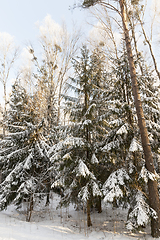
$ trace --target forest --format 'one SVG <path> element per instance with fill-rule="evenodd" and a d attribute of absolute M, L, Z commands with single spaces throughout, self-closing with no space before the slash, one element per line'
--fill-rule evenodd
<path fill-rule="evenodd" d="M 0 80 L 3 87 L 4 104 L 1 108 L 2 118 L 0 123 L 2 131 L 0 138 L 0 211 L 6 209 L 9 205 L 14 204 L 16 209 L 20 209 L 25 206 L 25 214 L 27 222 L 31 221 L 33 211 L 37 204 L 41 202 L 47 207 L 51 201 L 51 192 L 60 195 L 58 206 L 65 208 L 71 204 L 75 207 L 76 211 L 85 211 L 87 227 L 92 227 L 92 212 L 95 211 L 101 214 L 108 203 L 115 208 L 127 209 L 127 215 L 126 228 L 130 231 L 138 231 L 150 225 L 152 237 L 160 237 L 160 204 L 159 199 L 160 187 L 160 73 L 158 69 L 159 59 L 158 51 L 159 37 L 160 12 L 155 2 L 151 4 L 149 0 L 84 0 L 77 6 L 89 12 L 96 23 L 92 28 L 88 36 L 82 37 L 81 31 L 73 27 L 72 32 L 68 32 L 67 27 L 64 22 L 60 27 L 48 14 L 39 28 L 39 53 L 31 44 L 27 46 L 21 58 L 19 56 L 19 51 L 10 35 L 0 33 Z M 9 97 L 7 93 L 8 81 L 17 61 L 19 66 Z"/>

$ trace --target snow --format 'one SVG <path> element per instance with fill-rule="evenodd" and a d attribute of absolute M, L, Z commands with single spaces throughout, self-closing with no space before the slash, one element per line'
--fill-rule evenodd
<path fill-rule="evenodd" d="M 119 186 L 115 186 L 114 189 L 112 189 L 105 194 L 105 196 L 104 201 L 107 202 L 108 201 L 109 202 L 113 202 L 113 201 L 115 197 L 118 198 L 123 197 L 123 193 Z"/>
<path fill-rule="evenodd" d="M 30 169 L 31 165 L 31 160 L 33 157 L 32 153 L 30 153 L 28 157 L 27 156 L 26 161 L 23 167 L 23 168 L 27 170 Z"/>
<path fill-rule="evenodd" d="M 91 163 L 94 164 L 96 163 L 97 165 L 99 162 L 95 154 L 93 154 L 91 159 Z"/>
<path fill-rule="evenodd" d="M 102 149 L 103 152 L 107 151 L 105 152 L 107 152 L 111 150 L 111 149 L 118 148 L 120 143 L 119 140 L 114 140 L 116 141 L 113 141 L 105 145 Z"/>
<path fill-rule="evenodd" d="M 91 214 L 92 222 L 93 226 L 89 228 L 86 227 L 86 216 L 83 211 L 75 211 L 72 205 L 68 208 L 60 209 L 56 209 L 59 199 L 58 195 L 53 195 L 52 203 L 48 207 L 38 208 L 34 211 L 32 215 L 31 222 L 25 222 L 24 212 L 19 210 L 15 210 L 14 205 L 11 206 L 5 211 L 0 212 L 0 240 L 59 240 L 57 239 L 66 240 L 130 240 L 154 240 L 147 232 L 131 233 L 125 229 L 126 211 L 122 210 L 115 209 L 110 206 L 100 214 L 93 212 Z"/>
<path fill-rule="evenodd" d="M 124 125 L 120 127 L 120 129 L 115 133 L 121 135 L 123 134 L 127 134 L 129 132 L 127 131 L 128 127 L 127 124 L 124 124 Z"/>
<path fill-rule="evenodd" d="M 63 141 L 62 141 L 57 144 L 56 143 L 53 147 L 52 146 L 48 152 L 48 154 L 49 156 L 54 153 L 60 151 L 63 147 L 67 147 L 76 145 L 77 146 L 84 146 L 84 143 L 82 139 L 77 137 L 68 137 Z"/>
<path fill-rule="evenodd" d="M 94 102 L 93 105 L 92 103 L 90 107 L 89 105 L 89 108 L 87 110 L 85 114 L 86 115 L 90 114 L 90 113 L 96 106 L 96 104 Z"/>
<path fill-rule="evenodd" d="M 93 187 L 92 185 L 93 191 L 93 196 L 101 196 L 102 198 L 102 194 L 99 188 L 98 183 L 97 185 L 94 181 L 93 183 Z"/>
<path fill-rule="evenodd" d="M 51 188 L 57 187 L 60 186 L 64 186 L 63 179 L 63 177 L 61 177 L 61 178 L 55 181 L 54 182 L 51 186 Z"/>
<path fill-rule="evenodd" d="M 115 119 L 117 120 L 113 120 L 109 122 L 109 125 L 113 126 L 114 125 L 119 126 L 123 123 L 121 119 Z"/>
<path fill-rule="evenodd" d="M 65 160 L 70 160 L 71 159 L 71 155 L 68 153 L 64 155 L 62 159 Z"/>
<path fill-rule="evenodd" d="M 123 169 L 119 169 L 111 174 L 106 181 L 103 186 L 103 193 L 105 197 L 104 198 L 104 202 L 113 202 L 114 198 L 119 198 L 123 197 L 123 192 L 120 187 L 121 186 L 125 185 L 125 180 L 129 180 L 129 176 L 125 170 L 125 169 L 121 168 Z"/>
<path fill-rule="evenodd" d="M 13 174 L 16 173 L 17 174 L 23 167 L 23 163 L 21 163 L 17 164 L 17 165 L 7 177 L 6 176 L 5 182 L 10 182 L 8 183 L 12 182 L 13 178 Z"/>
<path fill-rule="evenodd" d="M 115 187 L 115 185 L 124 185 L 125 183 L 124 181 L 125 179 L 129 180 L 129 175 L 127 173 L 125 169 L 121 168 L 122 169 L 119 169 L 111 174 L 107 180 L 104 184 L 104 189 L 106 188 L 110 188 L 110 189 Z"/>
<path fill-rule="evenodd" d="M 76 176 L 80 176 L 87 177 L 85 176 L 90 175 L 90 171 L 89 170 L 85 164 L 82 160 L 80 160 L 78 170 L 78 172 Z"/>
<path fill-rule="evenodd" d="M 84 186 L 81 190 L 78 195 L 78 197 L 82 199 L 83 202 L 85 202 L 89 199 L 89 195 L 90 195 L 88 190 L 88 186 Z"/>
<path fill-rule="evenodd" d="M 140 151 L 142 151 L 142 147 L 141 146 L 135 138 L 133 138 L 131 144 L 130 145 L 129 152 L 135 152 L 139 150 Z"/>
<path fill-rule="evenodd" d="M 85 120 L 83 123 L 84 126 L 87 126 L 91 124 L 93 122 L 90 120 Z"/>
<path fill-rule="evenodd" d="M 131 230 L 135 228 L 135 227 L 142 226 L 146 226 L 148 224 L 149 220 L 149 216 L 152 216 L 153 218 L 157 218 L 157 215 L 154 209 L 150 208 L 148 204 L 146 203 L 145 198 L 145 197 L 141 191 L 138 191 L 136 195 L 136 205 L 133 210 L 129 214 L 129 220 L 127 222 L 127 228 Z M 130 219 L 132 219 L 132 223 L 131 224 Z M 133 219 L 136 218 L 136 221 Z"/>
<path fill-rule="evenodd" d="M 145 179 L 144 180 L 147 184 L 148 180 L 149 179 L 153 181 L 155 181 L 160 178 L 158 174 L 156 172 L 154 173 L 148 171 L 145 167 L 144 165 L 141 170 L 139 178 Z"/>

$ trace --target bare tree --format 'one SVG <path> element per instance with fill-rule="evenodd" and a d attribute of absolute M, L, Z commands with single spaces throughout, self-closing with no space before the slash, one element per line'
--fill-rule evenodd
<path fill-rule="evenodd" d="M 158 13 L 157 12 L 157 7 L 156 3 L 155 5 L 152 9 L 152 15 L 149 20 L 150 24 L 149 26 L 150 32 L 148 35 L 145 29 L 145 15 L 147 14 L 147 21 L 149 17 L 149 13 L 147 13 L 146 12 L 147 4 L 147 0 L 145 0 L 143 4 L 136 4 L 136 1 L 135 3 L 131 10 L 128 11 L 127 6 L 128 5 L 124 3 L 126 8 L 127 19 L 129 20 L 129 24 L 132 32 L 132 36 L 134 43 L 136 54 L 136 55 L 138 54 L 138 50 L 135 32 L 135 29 L 136 25 L 140 26 L 139 31 L 142 31 L 142 36 L 144 37 L 144 41 L 145 45 L 148 45 L 150 55 L 152 59 L 154 68 L 158 78 L 160 81 L 160 71 L 158 70 L 158 66 L 155 55 L 153 49 L 153 44 L 152 39 L 153 41 L 153 35 L 155 22 L 157 18 Z M 141 72 L 143 72 L 143 71 L 140 65 Z"/>
<path fill-rule="evenodd" d="M 38 77 L 38 82 L 41 92 L 46 91 L 47 96 L 47 110 L 48 120 L 50 123 L 51 117 L 51 113 L 55 99 L 57 103 L 57 119 L 56 123 L 58 126 L 60 119 L 60 111 L 62 98 L 62 94 L 65 89 L 65 84 L 68 78 L 68 73 L 71 67 L 71 61 L 77 50 L 77 44 L 80 36 L 80 32 L 73 28 L 73 34 L 69 34 L 64 23 L 61 26 L 53 21 L 49 14 L 44 20 L 43 25 L 39 26 L 40 34 L 39 39 L 40 37 L 40 43 L 42 47 L 43 53 L 42 51 L 43 64 L 38 64 L 38 59 L 34 56 L 33 58 L 37 63 L 39 70 L 42 74 L 41 77 Z M 40 87 L 40 85 L 44 84 L 44 79 L 47 80 L 46 85 L 47 88 L 45 90 Z"/>
<path fill-rule="evenodd" d="M 155 56 L 153 52 L 153 50 L 151 42 L 147 36 L 144 26 L 143 21 L 142 21 L 140 16 L 137 12 L 138 16 L 138 19 L 140 23 L 142 29 L 143 35 L 145 39 L 145 41 L 147 44 L 149 48 L 149 49 L 153 62 L 156 73 L 160 81 L 160 73 L 158 69 L 157 62 Z"/>
<path fill-rule="evenodd" d="M 30 46 L 28 46 L 22 50 L 20 58 L 21 62 L 21 65 L 19 66 L 18 73 L 18 77 L 20 80 L 22 86 L 25 87 L 26 91 L 31 95 L 33 95 L 34 90 L 35 86 L 34 75 L 35 65 L 33 61 L 33 52 L 30 52 L 30 50 L 34 48 L 32 46 L 30 43 Z"/>
<path fill-rule="evenodd" d="M 6 116 L 7 98 L 7 82 L 8 82 L 11 70 L 16 59 L 18 54 L 18 48 L 15 47 L 14 39 L 13 38 L 10 34 L 6 33 L 0 33 L 0 80 L 3 85 L 4 102 L 3 119 L 3 138 L 5 135 L 5 120 Z"/>
<path fill-rule="evenodd" d="M 108 9 L 104 8 L 106 7 L 99 8 L 95 6 L 94 8 L 90 10 L 92 16 L 98 20 L 98 22 L 95 26 L 94 24 L 93 27 L 92 31 L 90 31 L 90 37 L 89 42 L 95 47 L 96 44 L 97 46 L 97 42 L 100 46 L 105 45 L 106 50 L 107 48 L 106 56 L 108 59 L 109 62 L 112 59 L 118 58 L 118 48 L 119 42 L 116 37 L 117 31 L 115 34 L 115 26 L 114 22 L 110 17 L 108 13 Z"/>

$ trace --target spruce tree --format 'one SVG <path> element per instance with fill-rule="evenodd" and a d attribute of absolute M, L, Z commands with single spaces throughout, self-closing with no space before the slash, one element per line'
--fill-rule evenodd
<path fill-rule="evenodd" d="M 13 86 L 13 91 L 11 97 L 10 104 L 10 108 L 8 112 L 8 128 L 10 131 L 6 137 L 0 142 L 1 151 L 0 152 L 1 159 L 2 181 L 0 189 L 0 209 L 2 210 L 12 203 L 16 204 L 20 208 L 25 201 L 26 205 L 26 220 L 30 221 L 32 211 L 37 199 L 45 197 L 47 194 L 47 182 L 50 177 L 49 168 L 49 159 L 47 156 L 47 152 L 49 148 L 47 144 L 45 139 L 42 134 L 43 122 L 42 122 L 37 125 L 34 124 L 33 114 L 30 114 L 30 110 L 29 106 L 26 101 L 27 95 L 24 89 L 16 82 Z"/>
<path fill-rule="evenodd" d="M 59 164 L 58 170 L 59 174 L 58 179 L 54 182 L 53 186 L 61 183 L 64 189 L 65 196 L 62 200 L 63 203 L 68 203 L 72 202 L 76 204 L 85 204 L 87 215 L 87 225 L 91 226 L 90 208 L 96 204 L 101 201 L 102 194 L 101 189 L 101 185 L 100 172 L 96 169 L 99 168 L 99 155 L 98 151 L 100 142 L 103 138 L 103 134 L 107 131 L 103 125 L 103 119 L 100 118 L 99 113 L 104 113 L 103 105 L 105 104 L 100 101 L 101 89 L 100 85 L 103 84 L 104 76 L 102 80 L 103 71 L 98 71 L 98 61 L 94 60 L 99 56 L 93 53 L 92 58 L 89 54 L 89 50 L 84 45 L 81 50 L 81 56 L 73 60 L 73 64 L 75 71 L 75 76 L 71 80 L 71 84 L 70 84 L 77 94 L 75 97 L 66 97 L 68 106 L 70 124 L 66 127 L 68 130 L 68 137 L 51 148 L 50 153 L 51 159 L 55 165 Z M 99 212 L 101 212 L 101 208 L 99 205 Z M 103 107 L 100 107 L 100 102 L 103 106 Z M 97 79 L 99 74 L 99 80 Z"/>
<path fill-rule="evenodd" d="M 20 81 L 18 78 L 13 85 L 12 88 L 12 90 L 9 102 L 9 108 L 7 112 L 6 120 L 6 124 L 9 132 L 16 133 L 14 132 L 21 131 L 21 129 L 24 129 L 25 123 L 26 122 L 27 123 L 28 122 L 33 123 L 35 119 L 34 111 L 33 111 L 31 103 L 32 99 L 31 98 L 24 87 L 21 86 Z"/>
<path fill-rule="evenodd" d="M 158 175 L 149 173 L 145 167 L 145 163 L 140 135 L 137 123 L 137 117 L 135 112 L 133 99 L 130 73 L 126 54 L 124 53 L 121 58 L 115 61 L 113 69 L 111 73 L 111 90 L 108 96 L 108 105 L 110 105 L 110 109 L 108 113 L 108 121 L 110 128 L 108 135 L 106 135 L 106 142 L 104 146 L 102 146 L 102 151 L 111 159 L 112 173 L 103 185 L 104 201 L 112 202 L 116 206 L 127 206 L 127 202 L 130 206 L 128 216 L 127 228 L 134 230 L 133 229 L 146 226 L 152 217 L 155 217 L 155 211 L 149 205 L 148 199 L 145 197 L 148 193 L 146 190 L 146 184 L 149 179 L 156 180 Z M 140 92 L 143 102 L 143 108 L 146 116 L 149 135 L 150 137 L 153 154 L 155 161 L 155 165 L 157 166 L 156 158 L 158 158 L 158 152 L 157 154 L 158 147 L 157 143 L 159 134 L 158 125 L 159 112 L 157 95 L 154 86 L 154 79 L 145 64 L 142 58 L 141 59 L 144 74 L 142 76 L 137 68 L 138 83 L 140 87 Z M 145 213 L 146 218 L 139 220 L 142 213 Z M 141 204 L 137 206 L 138 199 L 141 199 Z M 138 66 L 138 62 L 135 62 L 135 66 Z M 153 140 L 153 132 L 155 136 Z"/>

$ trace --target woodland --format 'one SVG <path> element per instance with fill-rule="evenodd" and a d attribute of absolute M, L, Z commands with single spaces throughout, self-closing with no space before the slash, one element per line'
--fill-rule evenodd
<path fill-rule="evenodd" d="M 0 140 L 0 209 L 3 210 L 13 203 L 18 210 L 25 206 L 26 221 L 31 221 L 34 209 L 39 202 L 47 206 L 51 203 L 50 195 L 54 192 L 60 196 L 58 206 L 65 208 L 72 203 L 77 211 L 83 210 L 86 215 L 88 229 L 92 224 L 92 212 L 95 211 L 101 214 L 105 211 L 105 204 L 110 203 L 114 208 L 127 210 L 126 228 L 130 231 L 138 231 L 150 225 L 152 237 L 160 237 L 160 205 L 159 201 L 160 183 L 160 88 L 159 56 L 157 51 L 159 43 L 160 12 L 156 1 L 138 0 L 84 0 L 77 3 L 76 7 L 80 7 L 84 11 L 88 11 L 95 23 L 88 36 L 82 37 L 81 31 L 73 27 L 73 31 L 69 33 L 64 22 L 60 27 L 48 14 L 39 28 L 39 34 L 40 54 L 36 51 L 32 45 L 27 46 L 23 59 L 18 57 L 19 49 L 15 46 L 12 37 L 6 34 L 0 34 L 0 80 L 3 86 L 4 105 L 1 109 L 2 116 L 1 123 L 2 132 Z M 9 98 L 7 94 L 7 83 L 10 77 L 10 73 L 18 60 L 19 67 Z"/>

